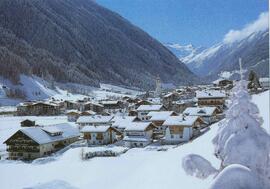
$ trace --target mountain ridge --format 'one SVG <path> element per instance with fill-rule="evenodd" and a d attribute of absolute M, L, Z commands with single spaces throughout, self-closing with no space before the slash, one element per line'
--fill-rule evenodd
<path fill-rule="evenodd" d="M 101 82 L 123 85 L 132 85 L 142 88 L 154 88 L 155 79 L 158 75 L 163 82 L 170 83 L 177 85 L 196 81 L 196 76 L 166 48 L 148 34 L 119 15 L 98 5 L 94 2 L 89 0 L 61 0 L 57 1 L 43 0 L 16 0 L 12 1 L 4 0 L 0 2 L 0 25 L 2 32 L 2 41 L 6 40 L 3 33 L 7 33 L 14 38 L 9 40 L 21 41 L 21 48 L 29 54 L 26 58 L 15 45 L 6 49 L 21 58 L 15 64 L 26 72 L 22 74 L 33 74 L 38 76 L 56 80 L 58 82 L 72 82 L 96 86 Z M 45 53 L 37 59 L 33 58 L 33 53 L 37 50 Z M 37 68 L 42 60 L 47 63 L 47 67 L 43 66 L 41 70 Z M 18 78 L 19 70 L 11 74 Z M 63 76 L 56 76 L 55 71 L 57 70 Z M 7 69 L 5 65 L 0 63 L 1 69 Z M 50 67 L 58 67 L 53 71 Z M 26 50 L 31 48 L 31 52 Z"/>

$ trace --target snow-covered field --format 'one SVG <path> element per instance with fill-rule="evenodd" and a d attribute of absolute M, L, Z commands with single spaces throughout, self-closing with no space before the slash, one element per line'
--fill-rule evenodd
<path fill-rule="evenodd" d="M 266 129 L 269 134 L 270 132 L 270 121 L 269 123 L 270 117 L 270 107 L 269 100 L 270 96 L 269 91 L 267 91 L 260 94 L 254 95 L 252 96 L 252 100 L 258 107 L 260 111 L 260 115 L 263 117 L 264 121 L 263 125 L 262 126 Z"/>
<path fill-rule="evenodd" d="M 201 180 L 191 176 L 186 175 L 181 165 L 181 161 L 183 157 L 189 154 L 199 154 L 208 160 L 218 169 L 220 161 L 213 156 L 214 148 L 211 142 L 217 131 L 217 124 L 213 124 L 208 132 L 193 141 L 181 146 L 163 146 L 169 150 L 165 151 L 157 151 L 161 147 L 153 145 L 143 148 L 136 148 L 132 149 L 118 157 L 112 157 L 94 158 L 83 162 L 80 157 L 81 149 L 77 148 L 68 150 L 54 161 L 42 164 L 31 164 L 14 161 L 0 161 L 0 189 L 6 189 L 31 188 L 78 188 L 87 189 L 91 188 L 100 189 L 106 188 L 117 189 L 136 189 L 147 189 L 151 188 L 162 189 L 186 188 L 191 189 L 203 189 L 209 188 L 212 178 L 211 176 L 204 180 Z M 21 118 L 15 117 L 4 117 L 0 119 L 0 141 L 1 143 L 11 134 L 19 128 L 18 123 Z M 269 108 L 267 108 L 269 104 L 269 91 L 255 96 L 252 98 L 259 108 L 264 120 L 264 128 L 269 127 Z M 65 121 L 66 118 L 57 117 L 51 119 L 61 120 Z"/>

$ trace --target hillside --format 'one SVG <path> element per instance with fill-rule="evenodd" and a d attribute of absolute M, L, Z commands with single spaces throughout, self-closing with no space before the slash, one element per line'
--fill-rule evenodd
<path fill-rule="evenodd" d="M 29 75 L 33 74 L 46 79 L 64 83 L 71 82 L 94 86 L 98 86 L 100 82 L 124 85 L 131 85 L 143 88 L 153 87 L 155 78 L 159 75 L 162 81 L 166 83 L 181 84 L 192 81 L 194 81 L 195 77 L 184 64 L 177 59 L 171 52 L 161 44 L 146 33 L 117 14 L 100 6 L 91 0 L 60 0 L 56 1 L 44 0 L 2 0 L 0 3 L 0 58 L 0 75 L 10 79 L 14 82 L 19 82 L 19 76 L 21 73 Z"/>

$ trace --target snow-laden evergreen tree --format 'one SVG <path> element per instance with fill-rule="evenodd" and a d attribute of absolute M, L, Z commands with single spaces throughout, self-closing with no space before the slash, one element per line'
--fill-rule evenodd
<path fill-rule="evenodd" d="M 240 172 L 244 174 L 240 178 L 244 180 L 249 180 L 251 176 L 254 177 L 254 181 L 261 183 L 262 186 L 257 185 L 257 188 L 270 188 L 270 137 L 265 130 L 261 127 L 262 121 L 259 115 L 259 111 L 256 105 L 252 101 L 247 89 L 247 81 L 240 80 L 232 91 L 229 107 L 227 111 L 225 120 L 220 122 L 218 132 L 216 136 L 213 140 L 213 143 L 215 147 L 215 156 L 221 160 L 220 172 L 219 170 L 218 176 L 214 181 L 212 189 L 221 189 L 214 184 L 218 182 L 220 183 L 227 184 L 227 188 L 231 187 L 231 177 L 222 176 L 225 170 L 230 170 L 230 173 L 239 170 L 239 165 L 247 169 L 242 169 L 242 167 Z M 198 169 L 191 168 L 183 162 L 183 166 L 187 173 L 190 174 L 190 170 L 201 170 L 201 173 L 211 168 L 210 164 L 207 169 L 203 170 L 200 165 L 193 163 L 188 164 L 200 166 Z M 239 187 L 236 182 L 233 188 L 242 187 L 242 181 L 239 181 Z M 185 158 L 193 156 L 192 154 Z M 249 187 L 245 186 L 251 189 L 253 185 Z M 231 165 L 237 165 L 235 167 Z"/>
<path fill-rule="evenodd" d="M 270 137 L 267 133 L 261 126 L 262 120 L 259 116 L 259 111 L 256 105 L 251 101 L 251 97 L 247 90 L 247 83 L 244 81 L 240 81 L 236 86 L 233 92 L 230 107 L 226 113 L 226 119 L 219 124 L 219 129 L 217 134 L 213 141 L 215 148 L 215 153 L 218 158 L 222 160 L 221 168 L 225 167 L 232 164 L 239 164 L 244 166 L 248 168 L 261 179 L 261 182 L 266 186 L 270 187 Z"/>

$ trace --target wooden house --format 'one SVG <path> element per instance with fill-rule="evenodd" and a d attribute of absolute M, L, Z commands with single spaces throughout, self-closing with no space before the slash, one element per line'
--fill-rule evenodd
<path fill-rule="evenodd" d="M 35 121 L 32 121 L 28 119 L 25 120 L 21 122 L 20 121 L 21 127 L 31 127 L 35 126 Z"/>
<path fill-rule="evenodd" d="M 86 142 L 91 145 L 104 145 L 111 144 L 122 138 L 122 133 L 120 132 L 116 129 L 110 126 L 106 125 L 102 126 L 102 125 L 98 126 L 85 126 L 85 127 L 81 129 L 81 133 L 83 133 L 83 138 L 88 141 Z"/>
<path fill-rule="evenodd" d="M 189 116 L 197 116 L 201 117 L 204 121 L 205 123 L 210 124 L 214 123 L 214 122 L 218 121 L 218 117 L 221 117 L 217 114 L 219 114 L 219 111 L 217 107 L 188 107 L 183 113 L 184 115 Z"/>
<path fill-rule="evenodd" d="M 171 116 L 163 123 L 162 127 L 166 130 L 164 139 L 162 141 L 163 143 L 168 144 L 177 144 L 177 143 L 189 141 L 192 137 L 196 136 L 200 131 L 201 126 L 204 124 L 203 120 L 198 116 L 187 116 L 182 115 L 178 116 Z"/>
<path fill-rule="evenodd" d="M 113 116 L 106 116 L 98 115 L 95 115 L 91 116 L 81 116 L 78 118 L 76 123 L 80 126 L 81 129 L 84 126 L 94 126 L 105 125 L 109 125 L 111 126 L 113 122 L 113 120 L 112 122 Z"/>
<path fill-rule="evenodd" d="M 121 101 L 117 100 L 111 101 L 113 100 L 110 100 L 106 101 L 101 101 L 100 103 L 103 105 L 104 109 L 105 110 L 110 113 L 110 112 L 114 112 L 121 111 L 124 107 L 124 103 Z"/>
<path fill-rule="evenodd" d="M 171 116 L 177 116 L 178 114 L 172 111 L 158 111 L 160 112 L 152 111 L 154 112 L 149 112 L 147 115 L 147 120 L 151 121 L 157 128 L 158 131 L 166 132 L 164 131 L 163 131 L 161 126 L 162 126 L 166 119 Z"/>
<path fill-rule="evenodd" d="M 46 102 L 28 102 L 24 103 L 20 103 L 17 107 L 17 115 L 19 116 L 23 116 L 32 115 L 37 116 L 48 115 L 46 116 L 58 115 L 61 113 L 60 108 L 61 107 L 57 104 Z"/>
<path fill-rule="evenodd" d="M 126 128 L 124 132 L 124 136 L 123 141 L 125 142 L 125 146 L 130 147 L 144 147 L 152 142 L 153 136 L 153 132 L 156 127 L 150 122 L 133 122 Z"/>
<path fill-rule="evenodd" d="M 135 116 L 114 116 L 114 118 L 112 120 L 113 124 L 112 122 L 112 127 L 113 127 L 122 132 L 124 132 L 124 131 L 131 123 L 137 121 L 141 121 Z"/>
<path fill-rule="evenodd" d="M 164 106 L 160 104 L 161 105 L 140 105 L 137 109 L 138 114 L 138 118 L 143 121 L 147 121 L 148 119 L 147 115 L 149 112 L 160 111 L 164 111 L 166 110 Z"/>
<path fill-rule="evenodd" d="M 226 107 L 225 106 L 226 94 L 222 92 L 213 90 L 209 91 L 197 91 L 196 96 L 198 101 L 198 105 L 201 106 L 214 106 L 222 108 Z"/>
<path fill-rule="evenodd" d="M 33 127 L 23 128 L 19 130 L 4 142 L 7 145 L 7 149 L 9 157 L 8 158 L 12 160 L 31 160 L 45 156 L 49 155 L 78 140 L 80 134 L 78 130 L 70 125 L 66 123 L 62 124 L 59 124 L 41 127 Z"/>

